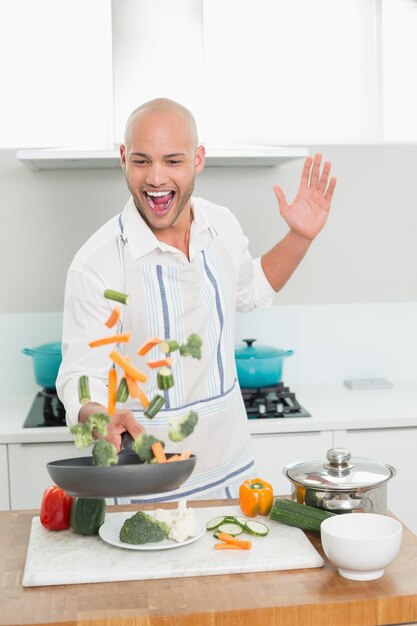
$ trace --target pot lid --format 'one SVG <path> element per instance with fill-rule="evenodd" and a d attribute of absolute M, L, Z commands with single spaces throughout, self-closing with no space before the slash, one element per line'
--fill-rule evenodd
<path fill-rule="evenodd" d="M 27 349 L 29 351 L 33 353 L 39 354 L 52 355 L 62 355 L 61 348 L 61 342 L 51 342 L 49 343 L 45 343 L 33 348 Z"/>
<path fill-rule="evenodd" d="M 255 346 L 253 344 L 258 340 L 249 338 L 241 340 L 247 345 L 241 344 L 235 347 L 235 358 L 242 359 L 261 359 L 282 356 L 287 355 L 289 351 L 284 350 L 269 346 L 259 344 Z"/>
<path fill-rule="evenodd" d="M 394 476 L 396 472 L 394 468 L 384 463 L 365 458 L 352 458 L 349 450 L 342 448 L 331 448 L 326 455 L 326 459 L 316 458 L 292 464 L 285 468 L 285 472 L 289 479 L 305 487 L 320 490 L 333 490 L 348 491 L 354 489 L 377 486 L 385 483 Z"/>

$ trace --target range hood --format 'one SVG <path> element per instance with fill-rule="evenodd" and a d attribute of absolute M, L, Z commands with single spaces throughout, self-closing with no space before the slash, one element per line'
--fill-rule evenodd
<path fill-rule="evenodd" d="M 17 150 L 17 159 L 31 169 L 36 170 L 110 168 L 120 168 L 119 147 L 114 145 L 98 149 L 79 149 L 65 148 Z M 235 167 L 274 166 L 291 159 L 302 158 L 308 156 L 308 149 L 304 147 L 288 147 L 236 144 L 235 145 L 213 146 L 206 145 L 206 166 L 231 166 Z"/>

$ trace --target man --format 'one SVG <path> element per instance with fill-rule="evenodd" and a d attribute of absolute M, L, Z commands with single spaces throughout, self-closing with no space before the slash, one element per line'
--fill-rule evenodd
<path fill-rule="evenodd" d="M 98 230 L 77 253 L 68 273 L 64 306 L 63 359 L 57 382 L 58 393 L 66 408 L 68 423 L 85 422 L 92 413 L 107 410 L 107 376 L 110 365 L 108 346 L 90 349 L 87 342 L 106 334 L 105 322 L 112 304 L 102 296 L 107 287 L 129 294 L 130 302 L 123 309 L 119 330 L 132 331 L 131 342 L 118 346 L 140 370 L 146 368 L 146 359 L 159 359 L 158 345 L 141 361 L 136 349 L 152 336 L 184 342 L 191 333 L 197 333 L 203 341 L 202 360 L 172 355 L 174 386 L 165 393 L 165 405 L 153 420 L 147 419 L 138 400 L 117 409 L 111 420 L 106 438 L 120 449 L 122 432 L 129 431 L 134 438 L 144 429 L 165 441 L 167 451 L 191 450 L 197 457 L 196 467 L 190 478 L 178 490 L 151 499 L 169 500 L 181 498 L 236 496 L 238 485 L 255 470 L 244 406 L 236 379 L 234 356 L 235 310 L 248 311 L 257 306 L 267 307 L 292 274 L 327 220 L 336 180 L 329 177 L 330 163 L 326 162 L 321 173 L 321 155 L 306 159 L 298 193 L 293 203 L 289 205 L 281 188 L 274 187 L 281 214 L 289 226 L 289 232 L 277 245 L 259 259 L 253 260 L 248 252 L 247 241 L 235 217 L 225 208 L 192 196 L 196 175 L 204 168 L 205 150 L 198 142 L 194 117 L 182 105 L 167 99 L 158 99 L 145 103 L 132 113 L 127 123 L 124 142 L 120 150 L 122 166 L 131 196 L 123 211 Z M 168 440 L 168 420 L 194 409 L 200 417 L 195 430 L 184 442 L 175 444 Z M 84 374 L 89 376 L 92 403 L 81 406 L 78 399 L 78 378 Z M 156 372 L 152 370 L 144 389 L 150 398 L 159 393 Z"/>

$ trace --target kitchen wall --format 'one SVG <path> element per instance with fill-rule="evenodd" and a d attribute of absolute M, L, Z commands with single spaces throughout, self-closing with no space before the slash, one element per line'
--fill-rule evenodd
<path fill-rule="evenodd" d="M 392 379 L 412 379 L 417 375 L 413 359 L 417 345 L 416 317 L 417 307 L 417 247 L 414 241 L 417 230 L 417 203 L 415 184 L 416 145 L 349 146 L 309 146 L 311 154 L 319 148 L 332 163 L 338 184 L 329 221 L 290 282 L 277 296 L 273 309 L 238 316 L 237 338 L 256 335 L 260 341 L 296 350 L 296 354 L 286 361 L 284 374 L 287 382 L 339 382 L 343 377 L 366 376 L 385 376 Z M 59 339 L 65 274 L 76 250 L 99 226 L 122 208 L 127 198 L 123 174 L 118 170 L 31 171 L 16 160 L 14 150 L 1 150 L 0 155 L 0 208 L 3 227 L 0 231 L 1 258 L 0 337 L 7 356 L 0 368 L 0 393 L 35 389 L 29 358 L 20 354 L 21 347 Z M 272 168 L 208 168 L 197 178 L 196 193 L 228 207 L 236 214 L 249 238 L 252 253 L 255 257 L 270 247 L 287 231 L 279 215 L 272 189 L 273 184 L 280 183 L 291 201 L 297 189 L 302 160 L 294 160 Z"/>

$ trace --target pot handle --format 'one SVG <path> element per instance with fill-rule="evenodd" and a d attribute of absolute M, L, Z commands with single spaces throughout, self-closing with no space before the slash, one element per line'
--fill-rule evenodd
<path fill-rule="evenodd" d="M 26 355 L 33 356 L 34 354 L 34 353 L 33 349 L 25 348 L 23 348 L 22 351 L 22 353 Z"/>
<path fill-rule="evenodd" d="M 294 350 L 290 349 L 291 350 L 287 350 L 280 355 L 280 356 L 285 357 L 290 356 L 294 354 Z"/>

